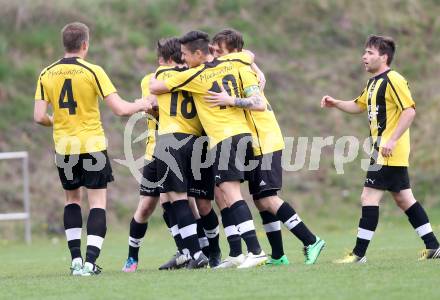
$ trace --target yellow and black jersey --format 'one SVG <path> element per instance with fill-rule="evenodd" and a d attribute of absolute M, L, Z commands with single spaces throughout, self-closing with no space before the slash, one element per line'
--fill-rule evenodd
<path fill-rule="evenodd" d="M 284 139 L 282 133 L 271 106 L 263 92 L 262 94 L 263 98 L 266 103 L 266 111 L 257 111 L 245 110 L 247 115 L 250 129 L 251 128 L 253 139 L 253 149 L 254 155 L 260 155 L 270 153 L 284 149 Z M 254 71 L 249 67 L 244 67 L 240 69 L 240 75 L 244 90 L 252 86 L 258 86 L 258 80 Z"/>
<path fill-rule="evenodd" d="M 71 58 L 64 58 L 45 68 L 41 73 L 38 79 L 35 96 L 35 100 L 41 100 L 48 101 L 53 108 L 54 117 L 53 134 L 55 145 L 55 149 L 58 154 L 75 154 L 88 153 L 102 151 L 106 149 L 106 144 L 105 137 L 100 118 L 98 96 L 103 98 L 117 91 L 111 81 L 103 69 L 99 66 L 87 62 L 79 58 L 73 57 Z"/>
<path fill-rule="evenodd" d="M 251 133 L 246 118 L 244 110 L 240 108 L 232 107 L 210 107 L 210 105 L 204 98 L 208 93 L 208 91 L 221 92 L 220 85 L 232 96 L 237 97 L 243 97 L 239 72 L 239 68 L 244 65 L 242 61 L 229 59 L 222 59 L 214 59 L 213 61 L 205 63 L 197 67 L 189 69 L 180 73 L 173 77 L 165 79 L 165 84 L 171 92 L 182 90 L 191 92 L 196 104 L 197 112 L 202 125 L 210 141 L 210 147 L 212 148 L 218 143 L 231 136 L 247 133 Z"/>
<path fill-rule="evenodd" d="M 242 51 L 243 52 L 232 52 L 228 54 L 222 56 L 217 59 L 222 60 L 227 60 L 239 63 L 238 67 L 247 66 L 251 65 L 252 64 L 252 60 L 251 56 L 247 53 Z"/>
<path fill-rule="evenodd" d="M 148 134 L 146 142 L 146 148 L 145 159 L 148 160 L 152 160 L 155 146 L 156 142 L 156 136 L 158 128 L 158 120 L 155 118 L 149 117 L 148 119 L 147 117 L 147 122 Z M 141 82 L 142 98 L 146 97 L 150 95 L 149 86 L 150 78 L 155 74 L 153 73 L 149 73 L 151 74 L 147 74 L 142 80 Z"/>
<path fill-rule="evenodd" d="M 372 153 L 372 157 L 379 165 L 398 166 L 408 166 L 409 162 L 410 144 L 410 135 L 409 128 L 398 140 L 391 157 L 385 158 L 381 156 L 380 149 L 381 145 L 386 143 L 396 129 L 399 119 L 403 110 L 410 107 L 415 107 L 408 84 L 404 77 L 394 70 L 389 70 L 374 77 L 369 80 L 366 87 L 358 98 L 354 100 L 361 108 L 367 110 L 370 127 L 370 134 L 373 144 Z"/>
<path fill-rule="evenodd" d="M 159 107 L 159 114 L 160 122 L 158 132 L 159 135 L 171 133 L 183 133 L 198 136 L 202 134 L 203 129 L 199 119 L 193 97 L 188 91 L 182 90 L 176 90 L 169 93 L 158 95 L 157 99 Z M 187 68 L 183 68 L 166 66 L 160 66 L 155 73 L 156 78 L 164 81 L 174 77 L 181 72 L 188 70 Z"/>

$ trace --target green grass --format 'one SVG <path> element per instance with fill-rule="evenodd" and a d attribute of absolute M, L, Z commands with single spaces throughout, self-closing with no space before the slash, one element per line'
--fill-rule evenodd
<path fill-rule="evenodd" d="M 110 228 L 99 263 L 104 268 L 101 276 L 90 278 L 69 277 L 68 270 L 70 258 L 63 237 L 48 239 L 38 238 L 31 246 L 3 241 L 0 250 L 0 255 L 2 262 L 0 273 L 1 299 L 12 299 L 40 298 L 49 299 L 128 299 L 132 298 L 155 299 L 353 299 L 435 299 L 439 291 L 437 275 L 440 261 L 417 262 L 417 252 L 423 246 L 402 216 L 385 218 L 380 225 L 368 254 L 369 263 L 365 265 L 336 265 L 331 262 L 343 254 L 344 250 L 352 247 L 355 235 L 354 220 L 340 221 L 336 230 L 318 230 L 320 235 L 327 241 L 327 246 L 317 264 L 312 266 L 304 266 L 300 244 L 287 231 L 283 232 L 285 249 L 292 264 L 287 267 L 264 267 L 248 270 L 239 270 L 157 271 L 157 267 L 173 254 L 173 245 L 163 225 L 153 222 L 141 250 L 139 271 L 135 274 L 125 274 L 120 271 L 127 253 L 127 237 L 123 231 Z M 269 250 L 263 231 L 259 230 L 258 234 L 265 249 Z M 222 238 L 222 249 L 227 249 Z M 323 225 L 315 228 L 327 228 Z"/>

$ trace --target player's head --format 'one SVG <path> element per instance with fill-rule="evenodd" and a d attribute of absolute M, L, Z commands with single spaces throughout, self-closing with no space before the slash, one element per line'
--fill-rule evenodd
<path fill-rule="evenodd" d="M 374 35 L 370 35 L 365 44 L 365 52 L 362 58 L 366 69 L 369 73 L 374 73 L 380 69 L 385 66 L 390 66 L 392 62 L 396 48 L 394 40 L 390 37 Z"/>
<path fill-rule="evenodd" d="M 174 63 L 177 64 L 183 64 L 181 48 L 181 45 L 178 38 L 174 37 L 162 39 L 157 42 L 157 53 L 159 64 L 167 64 L 169 65 Z"/>
<path fill-rule="evenodd" d="M 73 22 L 75 23 L 70 23 L 64 26 L 61 32 L 62 34 L 62 38 L 65 52 L 70 53 L 81 53 L 85 56 L 87 54 L 89 43 L 89 28 L 85 24 L 78 22 Z"/>
<path fill-rule="evenodd" d="M 181 44 L 182 58 L 186 63 L 190 67 L 196 67 L 205 62 L 206 60 L 206 56 L 210 54 L 209 47 L 209 37 L 207 33 L 200 31 L 190 31 L 183 36 L 179 39 Z"/>
<path fill-rule="evenodd" d="M 233 29 L 224 29 L 218 33 L 213 37 L 211 46 L 213 51 L 213 56 L 218 57 L 233 52 L 238 52 L 242 51 L 244 44 L 243 37 L 241 33 Z"/>

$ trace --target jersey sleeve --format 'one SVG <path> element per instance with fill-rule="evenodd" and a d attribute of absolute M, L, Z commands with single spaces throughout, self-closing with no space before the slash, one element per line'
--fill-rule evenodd
<path fill-rule="evenodd" d="M 34 99 L 36 100 L 40 100 L 49 101 L 47 94 L 42 83 L 42 74 L 44 73 L 44 69 L 39 76 L 37 81 L 35 95 Z"/>
<path fill-rule="evenodd" d="M 94 71 L 95 71 L 96 79 L 96 89 L 98 94 L 103 98 L 113 93 L 117 92 L 116 88 L 115 88 L 110 79 L 106 73 L 101 67 L 97 66 Z"/>
<path fill-rule="evenodd" d="M 392 72 L 388 76 L 389 82 L 391 89 L 391 97 L 396 104 L 399 108 L 399 110 L 403 110 L 410 107 L 415 107 L 415 103 L 412 97 L 409 87 L 408 82 L 399 74 Z"/>
<path fill-rule="evenodd" d="M 259 86 L 258 79 L 256 73 L 248 66 L 247 66 L 239 69 L 239 75 L 242 82 L 243 88 L 244 90 L 252 86 Z"/>
<path fill-rule="evenodd" d="M 153 74 L 148 74 L 142 79 L 141 84 L 142 97 L 146 97 L 150 95 L 149 86 L 150 79 Z"/>
<path fill-rule="evenodd" d="M 198 80 L 194 80 L 202 71 L 204 69 L 194 68 L 179 73 L 172 77 L 170 77 L 164 80 L 165 86 L 172 92 L 178 90 L 184 90 L 189 92 L 198 93 L 204 93 L 203 84 Z"/>
<path fill-rule="evenodd" d="M 241 63 L 244 65 L 251 65 L 253 62 L 251 57 L 248 52 L 242 51 L 240 52 L 236 52 L 230 53 L 219 58 L 217 59 L 222 60 L 233 60 Z"/>
<path fill-rule="evenodd" d="M 367 108 L 367 88 L 365 87 L 363 91 L 361 93 L 354 101 L 360 108 L 365 109 Z"/>

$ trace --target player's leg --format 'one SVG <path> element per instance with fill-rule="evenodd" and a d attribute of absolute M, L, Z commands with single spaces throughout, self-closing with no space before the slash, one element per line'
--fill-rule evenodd
<path fill-rule="evenodd" d="M 96 275 L 100 273 L 100 268 L 96 265 L 96 261 L 100 254 L 101 250 L 107 230 L 106 218 L 107 184 L 113 181 L 112 169 L 106 151 L 101 152 L 84 154 L 80 154 L 80 162 L 82 163 L 84 180 L 84 185 L 87 189 L 87 193 L 90 210 L 87 222 L 87 241 L 86 258 L 82 272 L 82 276 Z"/>
<path fill-rule="evenodd" d="M 365 254 L 376 229 L 379 218 L 379 204 L 384 194 L 384 190 L 365 186 L 363 190 L 361 197 L 362 208 L 360 221 L 359 222 L 358 232 L 355 246 L 352 252 L 342 259 L 334 261 L 337 263 L 366 263 L 366 258 Z"/>
<path fill-rule="evenodd" d="M 255 227 L 250 209 L 244 200 L 240 188 L 240 183 L 245 180 L 245 172 L 244 168 L 247 156 L 252 152 L 252 138 L 248 135 L 243 134 L 234 136 L 221 142 L 217 147 L 216 152 L 215 173 L 216 183 L 223 193 L 227 204 L 235 221 L 236 226 L 242 238 L 247 245 L 248 253 L 244 262 L 238 268 L 254 267 L 265 263 L 267 257 L 261 247 L 256 234 Z M 223 164 L 226 164 L 227 167 L 225 171 Z"/>
<path fill-rule="evenodd" d="M 216 268 L 234 268 L 242 264 L 245 258 L 242 252 L 241 238 L 239 233 L 235 225 L 235 221 L 231 213 L 229 208 L 225 202 L 223 192 L 217 187 L 215 187 L 215 201 L 220 211 L 222 222 L 229 247 L 229 254 L 227 258 L 220 263 Z"/>
<path fill-rule="evenodd" d="M 214 176 L 214 172 L 212 166 L 207 168 L 200 168 L 200 178 L 196 178 L 194 175 L 194 169 L 199 166 L 192 165 L 192 174 L 188 194 L 195 197 L 197 206 L 197 210 L 200 216 L 198 222 L 198 226 L 202 227 L 202 230 L 208 241 L 208 250 L 205 254 L 209 259 L 209 264 L 211 268 L 217 267 L 221 260 L 221 253 L 219 245 L 219 222 L 218 217 L 212 206 L 212 202 L 214 199 L 214 189 L 215 185 Z M 206 160 L 207 149 L 204 147 L 202 151 L 202 155 L 201 160 Z"/>
<path fill-rule="evenodd" d="M 272 250 L 271 257 L 266 263 L 270 265 L 281 265 L 290 263 L 284 253 L 281 230 L 281 225 L 279 220 L 276 215 L 276 211 L 277 207 L 273 208 L 275 214 L 268 210 L 270 200 L 269 196 L 276 196 L 278 190 L 281 189 L 282 184 L 281 151 L 252 157 L 258 162 L 257 167 L 246 174 L 248 181 L 249 191 L 253 198 L 255 206 L 258 208 L 263 224 L 264 229 Z"/>
<path fill-rule="evenodd" d="M 200 221 L 204 232 L 208 240 L 208 245 L 209 249 L 208 253 L 209 263 L 210 267 L 213 268 L 219 265 L 221 261 L 221 252 L 219 244 L 219 222 L 218 217 L 214 210 L 212 206 L 212 201 L 213 199 L 197 198 L 196 201 L 200 216 Z M 212 192 L 212 198 L 214 197 Z"/>
<path fill-rule="evenodd" d="M 418 235 L 423 241 L 426 249 L 423 251 L 420 257 L 421 260 L 425 259 L 429 259 L 440 258 L 440 252 L 439 243 L 433 231 L 428 217 L 424 209 L 420 203 L 416 201 L 414 197 L 411 188 L 396 192 L 392 192 L 393 197 L 396 203 L 405 213 L 408 217 L 408 219 Z"/>
<path fill-rule="evenodd" d="M 83 261 L 81 253 L 81 241 L 82 225 L 81 202 L 81 192 L 80 188 L 73 190 L 65 190 L 66 197 L 64 211 L 64 224 L 65 232 L 69 250 L 70 250 L 72 262 L 71 265 L 71 275 L 80 275 L 83 264 Z"/>
<path fill-rule="evenodd" d="M 174 239 L 177 251 L 168 261 L 160 266 L 158 270 L 169 270 L 178 269 L 184 267 L 188 263 L 189 259 L 183 250 L 184 247 L 182 238 L 180 234 L 177 222 L 177 218 L 170 201 L 166 194 L 160 194 L 160 200 L 162 205 L 163 211 L 163 217 L 171 235 Z"/>
<path fill-rule="evenodd" d="M 267 264 L 272 265 L 285 265 L 290 263 L 284 253 L 282 237 L 281 228 L 281 224 L 277 217 L 266 209 L 259 199 L 254 199 L 254 203 L 259 211 L 262 221 L 263 227 L 272 250 L 270 259 L 267 262 Z"/>
<path fill-rule="evenodd" d="M 156 184 L 157 180 L 156 160 L 146 161 L 143 168 L 143 178 L 139 190 L 140 196 L 138 206 L 130 223 L 128 243 L 128 256 L 126 261 L 122 270 L 125 272 L 133 272 L 137 270 L 139 258 L 138 255 L 141 244 L 148 227 L 148 219 L 154 211 L 159 200 L 160 193 Z"/>
<path fill-rule="evenodd" d="M 140 196 L 138 206 L 130 223 L 128 245 L 129 243 L 128 256 L 123 268 L 123 272 L 133 272 L 137 269 L 139 261 L 139 250 L 146 233 L 148 226 L 148 220 L 154 211 L 156 207 L 159 200 L 159 196 Z"/>
<path fill-rule="evenodd" d="M 196 199 L 188 194 L 188 199 L 190 207 L 196 220 L 197 228 L 197 234 L 200 247 L 204 255 L 207 257 L 209 256 L 209 242 L 207 237 L 204 231 L 200 214 L 197 206 Z"/>
<path fill-rule="evenodd" d="M 259 194 L 255 195 L 256 202 L 259 202 L 259 207 L 272 215 L 276 216 L 275 220 L 280 220 L 287 228 L 293 234 L 302 242 L 304 247 L 305 263 L 308 264 L 314 264 L 325 245 L 325 241 L 324 241 L 312 233 L 299 216 L 292 206 L 278 197 L 276 191 L 268 191 L 264 191 Z"/>
<path fill-rule="evenodd" d="M 83 184 L 83 172 L 82 167 L 79 161 L 79 156 L 75 157 L 75 155 L 64 155 L 56 154 L 57 168 L 60 180 L 65 193 L 64 222 L 65 233 L 72 259 L 70 270 L 72 275 L 81 275 L 82 273 L 83 261 L 81 253 L 82 214 L 81 211 L 81 192 L 80 188 Z M 76 164 L 70 169 L 63 169 L 58 162 L 64 161 L 66 163 L 71 161 L 69 160 L 76 161 Z"/>

